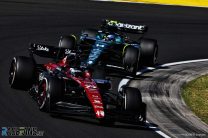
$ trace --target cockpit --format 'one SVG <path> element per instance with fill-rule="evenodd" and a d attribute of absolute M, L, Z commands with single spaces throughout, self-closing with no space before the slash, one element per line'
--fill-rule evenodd
<path fill-rule="evenodd" d="M 99 40 L 100 40 L 108 42 L 115 44 L 120 44 L 124 42 L 123 37 L 117 34 L 103 33 L 99 33 L 101 34 L 98 34 L 96 38 Z"/>

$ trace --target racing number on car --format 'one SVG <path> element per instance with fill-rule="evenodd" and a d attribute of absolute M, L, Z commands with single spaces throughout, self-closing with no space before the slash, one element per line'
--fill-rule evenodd
<path fill-rule="evenodd" d="M 96 89 L 97 87 L 92 84 L 87 84 L 85 85 L 87 89 Z"/>

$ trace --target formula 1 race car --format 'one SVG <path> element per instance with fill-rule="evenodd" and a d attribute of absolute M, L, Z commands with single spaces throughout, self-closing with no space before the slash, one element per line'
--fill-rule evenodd
<path fill-rule="evenodd" d="M 144 66 L 153 66 L 157 63 L 158 49 L 158 45 L 156 40 L 140 37 L 140 39 L 136 41 L 131 40 L 127 37 L 127 33 L 138 34 L 144 34 L 147 30 L 147 26 L 143 25 L 134 25 L 122 23 L 117 21 L 109 20 L 104 20 L 99 30 L 89 29 L 82 31 L 80 38 L 80 42 L 78 45 L 79 48 L 85 56 L 85 60 L 84 65 L 91 66 L 99 64 L 104 66 L 110 63 L 112 65 L 122 67 L 128 72 L 134 76 L 139 67 Z"/>
<path fill-rule="evenodd" d="M 146 105 L 142 101 L 141 93 L 138 89 L 125 86 L 123 86 L 119 92 L 113 93 L 111 89 L 111 81 L 106 79 L 96 79 L 92 78 L 92 73 L 84 68 L 80 68 L 80 58 L 78 54 L 70 49 L 64 48 L 64 42 L 60 42 L 58 47 L 51 46 L 39 44 L 31 44 L 31 47 L 29 49 L 30 53 L 30 57 L 20 56 L 14 57 L 11 63 L 9 78 L 9 81 L 11 88 L 23 90 L 29 90 L 29 92 L 32 96 L 37 102 L 41 111 L 53 113 L 58 113 L 72 115 L 85 115 L 94 117 L 102 123 L 107 124 L 111 124 L 116 121 L 128 120 L 133 122 L 140 123 L 145 123 L 146 117 Z M 43 57 L 51 58 L 54 60 L 46 64 L 37 64 L 35 60 L 35 55 Z M 72 37 L 67 37 L 72 39 Z"/>

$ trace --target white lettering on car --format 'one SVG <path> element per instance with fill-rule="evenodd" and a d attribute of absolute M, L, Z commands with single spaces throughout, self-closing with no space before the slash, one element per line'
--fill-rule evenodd
<path fill-rule="evenodd" d="M 36 50 L 40 51 L 44 51 L 49 52 L 49 48 L 45 47 L 41 45 L 37 45 L 37 49 Z"/>
<path fill-rule="evenodd" d="M 102 104 L 100 100 L 98 100 L 94 99 L 93 103 L 98 104 Z"/>
<path fill-rule="evenodd" d="M 118 22 L 117 27 L 131 29 L 140 30 L 144 30 L 145 26 L 144 25 L 136 26 L 138 25 L 133 25 L 127 24 L 119 23 Z"/>
<path fill-rule="evenodd" d="M 99 116 L 104 116 L 104 114 L 105 116 L 104 111 L 98 111 L 100 110 L 96 111 L 96 114 Z"/>
<path fill-rule="evenodd" d="M 69 49 L 65 49 L 65 54 L 68 55 L 76 55 L 76 53 L 72 52 L 73 51 Z"/>
<path fill-rule="evenodd" d="M 97 87 L 91 84 L 87 84 L 84 86 L 88 89 L 97 89 Z"/>
<path fill-rule="evenodd" d="M 120 23 L 116 21 L 110 21 L 106 23 L 110 26 L 115 26 L 121 28 L 132 29 L 137 30 L 141 30 L 141 31 L 145 29 L 145 27 L 146 26 L 142 25 L 137 26 L 139 25 L 134 25 L 122 23 Z"/>
<path fill-rule="evenodd" d="M 67 49 L 65 49 L 65 54 L 70 54 L 71 52 L 71 50 Z"/>

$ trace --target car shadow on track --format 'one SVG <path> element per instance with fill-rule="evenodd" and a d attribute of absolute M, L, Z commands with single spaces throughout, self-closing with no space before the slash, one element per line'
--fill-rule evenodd
<path fill-rule="evenodd" d="M 89 118 L 87 117 L 77 117 L 73 116 L 61 115 L 55 115 L 55 116 L 53 115 L 52 117 L 57 119 L 61 119 L 65 120 L 70 121 L 81 123 L 89 124 L 103 127 L 115 128 L 124 129 L 142 130 L 148 131 L 152 131 L 152 128 L 148 127 L 151 126 L 149 125 L 157 127 L 157 125 L 156 124 L 152 124 L 148 123 L 147 124 L 142 126 L 143 125 L 139 125 L 127 123 L 123 123 L 117 122 L 113 125 L 104 125 L 100 124 L 98 120 Z"/>
<path fill-rule="evenodd" d="M 108 77 L 112 77 L 122 79 L 126 79 L 135 80 L 139 80 L 147 78 L 152 78 L 152 76 L 148 75 L 142 76 L 144 75 L 130 76 L 123 75 L 117 74 L 109 74 Z"/>

